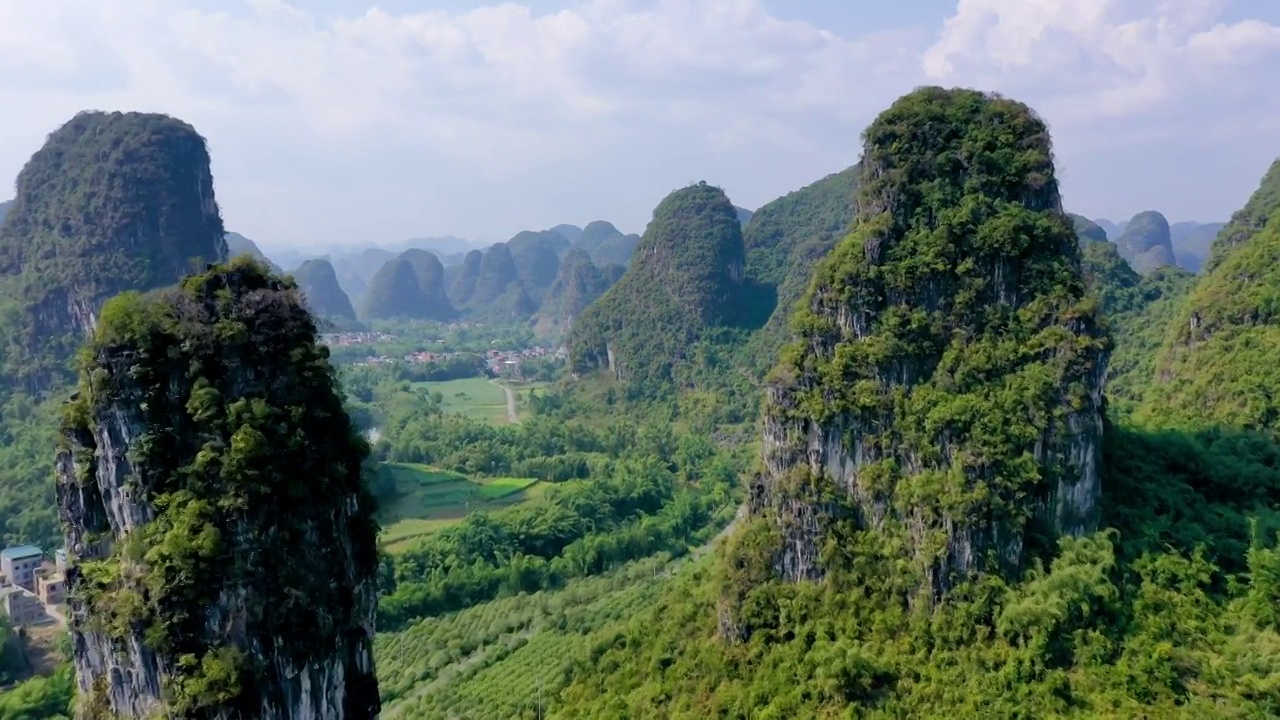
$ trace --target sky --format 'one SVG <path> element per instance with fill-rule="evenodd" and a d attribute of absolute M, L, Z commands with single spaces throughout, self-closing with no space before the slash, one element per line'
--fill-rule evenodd
<path fill-rule="evenodd" d="M 699 179 L 722 186 L 736 204 L 752 209 L 857 161 L 862 130 L 896 98 L 921 85 L 964 86 L 997 92 L 1030 104 L 1050 124 L 1065 207 L 1091 217 L 1126 218 L 1144 209 L 1162 210 L 1170 220 L 1222 221 L 1244 203 L 1280 150 L 1280 100 L 1273 69 L 1280 66 L 1280 3 L 1273 0 L 916 0 L 894 3 L 865 0 L 420 0 L 94 0 L 0 0 L 0 176 L 10 183 L 47 134 L 83 109 L 165 112 L 190 122 L 209 142 L 218 201 L 228 229 L 244 233 L 267 250 L 389 244 L 420 236 L 454 235 L 491 243 L 524 230 L 609 219 L 625 232 L 641 232 L 661 197 Z"/>

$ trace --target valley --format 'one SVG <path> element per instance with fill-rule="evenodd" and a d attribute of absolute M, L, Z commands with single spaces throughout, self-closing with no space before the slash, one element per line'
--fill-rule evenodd
<path fill-rule="evenodd" d="M 790 189 L 728 176 L 626 195 L 586 171 L 562 201 L 586 215 L 540 207 L 542 177 L 511 198 L 511 174 L 539 150 L 567 164 L 618 138 L 582 134 L 580 149 L 538 148 L 535 131 L 496 141 L 486 123 L 430 125 L 464 161 L 429 169 L 493 202 L 476 216 L 541 217 L 495 243 L 442 234 L 374 242 L 406 206 L 453 212 L 390 177 L 376 206 L 326 207 L 336 226 L 372 229 L 339 247 L 297 242 L 285 250 L 237 221 L 270 183 L 246 184 L 242 159 L 176 116 L 141 112 L 80 112 L 43 138 L 17 176 L 13 200 L 0 210 L 0 720 L 383 720 L 1069 718 L 1280 718 L 1280 369 L 1280 158 L 1222 213 L 1196 222 L 1174 213 L 1186 189 L 1125 185 L 1126 197 L 1087 215 L 1073 178 L 1083 153 L 1078 128 L 1058 131 L 1062 106 L 960 86 L 897 88 L 869 117 L 840 110 L 846 146 L 822 146 L 763 114 L 670 142 L 650 160 L 667 162 L 704 144 Z M 462 40 L 488 24 L 535 16 L 558 29 L 538 47 L 567 69 L 585 16 L 505 6 L 447 32 L 444 9 L 382 38 L 391 9 L 350 24 L 349 63 L 452 37 L 455 63 L 486 55 Z M 658 11 L 602 35 L 617 54 L 640 42 L 660 75 L 680 46 L 645 40 Z M 658 124 L 627 103 L 586 97 L 565 117 L 529 114 L 529 128 L 624 112 L 637 127 Z M 336 142 L 298 162 L 307 174 L 363 161 L 364 145 Z M 831 79 L 791 68 L 792 112 L 819 113 L 808 84 Z M 748 23 L 765 5 L 749 2 L 719 6 L 713 25 Z M 724 56 L 687 78 L 711 106 Z M 823 161 L 772 168 L 777 151 L 759 132 Z M 693 123 L 698 102 L 663 110 L 663 123 Z M 777 22 L 797 44 L 818 42 L 800 21 Z M 533 65 L 516 74 L 534 95 L 549 89 Z M 333 105 L 329 133 L 360 119 Z M 930 57 L 931 74 L 958 59 L 955 47 Z M 279 25 L 311 17 L 287 5 Z M 387 66 L 387 87 L 413 86 Z M 607 174 L 659 172 L 643 163 Z M 265 83 L 257 103 L 280 102 Z"/>

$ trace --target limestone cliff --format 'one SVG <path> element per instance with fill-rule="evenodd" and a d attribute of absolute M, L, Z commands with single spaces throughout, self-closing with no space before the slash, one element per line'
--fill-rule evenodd
<path fill-rule="evenodd" d="M 616 377 L 656 393 L 672 379 L 672 371 L 688 350 L 714 326 L 730 326 L 739 320 L 743 304 L 744 252 L 742 229 L 733 206 L 721 189 L 702 182 L 672 192 L 659 203 L 624 276 L 575 321 L 569 340 L 569 364 L 575 373 L 606 367 Z"/>
<path fill-rule="evenodd" d="M 1161 212 L 1147 211 L 1135 215 L 1129 222 L 1116 242 L 1122 257 L 1140 274 L 1147 274 L 1160 267 L 1176 265 L 1176 260 L 1173 249 L 1169 224 Z"/>
<path fill-rule="evenodd" d="M 901 548 L 913 561 L 921 597 L 935 598 L 976 572 L 1016 572 L 1029 548 L 1062 533 L 1077 534 L 1095 527 L 1100 486 L 1102 388 L 1107 344 L 1084 288 L 1075 233 L 1061 206 L 1046 127 L 1025 105 L 972 91 L 925 88 L 902 98 L 876 120 L 865 134 L 855 229 L 821 262 L 793 324 L 799 337 L 770 378 L 764 424 L 763 473 L 753 492 L 753 513 L 768 519 L 780 531 L 773 570 L 786 580 L 816 579 L 825 574 L 820 551 L 834 523 L 850 521 L 882 548 Z"/>
<path fill-rule="evenodd" d="M 302 263 L 292 274 L 310 309 L 316 316 L 355 320 L 356 314 L 348 296 L 342 289 L 332 264 L 325 258 L 313 258 Z"/>
<path fill-rule="evenodd" d="M 205 262 L 223 259 L 228 251 L 216 201 L 205 140 L 189 125 L 163 114 L 83 112 L 51 134 L 18 175 L 16 196 L 0 229 L 0 294 L 22 306 L 18 326 L 5 329 L 11 341 L 4 374 L 35 391 L 66 381 L 65 362 L 91 327 L 104 300 L 124 290 L 144 290 L 170 285 Z"/>
<path fill-rule="evenodd" d="M 361 484 L 361 464 L 369 450 L 342 407 L 325 348 L 316 344 L 316 328 L 291 280 L 276 278 L 251 259 L 241 258 L 184 280 L 179 289 L 154 297 L 126 294 L 108 303 L 82 363 L 80 388 L 66 410 L 57 464 L 58 499 L 70 555 L 68 616 L 81 701 L 78 717 L 331 720 L 375 718 L 379 707 L 372 652 L 377 532 L 370 499 Z"/>

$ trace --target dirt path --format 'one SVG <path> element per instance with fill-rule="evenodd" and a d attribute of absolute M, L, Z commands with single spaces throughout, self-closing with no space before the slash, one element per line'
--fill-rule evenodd
<path fill-rule="evenodd" d="M 504 391 L 506 399 L 508 422 L 514 424 L 519 423 L 516 407 L 516 401 L 514 391 L 508 386 L 495 379 L 490 381 L 499 387 Z"/>

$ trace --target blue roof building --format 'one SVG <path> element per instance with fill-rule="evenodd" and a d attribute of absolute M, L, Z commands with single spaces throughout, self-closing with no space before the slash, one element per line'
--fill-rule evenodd
<path fill-rule="evenodd" d="M 0 551 L 0 559 L 12 561 L 22 559 L 43 555 L 43 551 L 38 547 L 30 545 L 10 547 Z"/>

